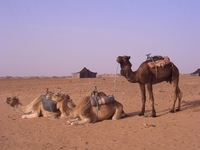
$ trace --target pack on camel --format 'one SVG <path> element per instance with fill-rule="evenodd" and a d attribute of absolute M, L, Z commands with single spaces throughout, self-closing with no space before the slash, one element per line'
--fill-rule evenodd
<path fill-rule="evenodd" d="M 59 103 L 62 104 L 58 107 L 63 107 L 63 112 L 61 112 L 61 116 L 66 118 L 69 119 L 68 122 L 71 125 L 77 125 L 89 123 L 93 123 L 99 121 L 105 120 L 111 118 L 114 120 L 121 119 L 119 118 L 125 117 L 125 113 L 124 113 L 122 104 L 115 100 L 113 96 L 107 96 L 105 93 L 101 92 L 95 93 L 94 91 L 92 95 L 86 97 L 80 101 L 79 105 L 73 108 L 71 108 L 65 104 L 63 103 Z M 58 101 L 62 101 L 63 97 L 65 100 L 65 98 L 62 93 L 57 93 L 52 96 L 52 100 Z"/>
<path fill-rule="evenodd" d="M 61 115 L 61 111 L 64 111 L 59 109 L 63 109 L 59 107 L 61 106 L 65 106 L 61 103 L 65 103 L 69 107 L 71 108 L 76 106 L 75 105 L 70 98 L 69 95 L 63 94 L 63 97 L 65 97 L 64 102 L 63 101 L 53 101 L 51 100 L 52 96 L 55 93 L 49 92 L 47 92 L 46 95 L 42 95 L 35 98 L 30 104 L 26 105 L 23 106 L 20 102 L 18 98 L 19 97 L 8 97 L 5 101 L 5 103 L 12 107 L 12 108 L 18 112 L 23 113 L 22 118 L 34 118 L 42 116 L 45 117 L 51 117 L 49 116 L 57 117 Z"/>
<path fill-rule="evenodd" d="M 180 111 L 181 103 L 182 93 L 179 88 L 178 83 L 179 85 L 179 71 L 177 67 L 168 59 L 168 57 L 164 58 L 160 56 L 158 56 L 150 57 L 148 54 L 147 60 L 142 63 L 137 70 L 133 72 L 131 68 L 133 66 L 132 65 L 129 60 L 132 57 L 128 56 L 118 56 L 116 61 L 120 64 L 121 70 L 121 75 L 125 77 L 129 82 L 134 83 L 139 83 L 140 88 L 142 97 L 142 107 L 141 112 L 137 115 L 141 116 L 144 115 L 145 111 L 146 94 L 145 90 L 145 86 L 146 84 L 147 88 L 149 94 L 149 98 L 151 103 L 152 108 L 152 112 L 151 117 L 156 117 L 156 112 L 154 106 L 154 102 L 153 89 L 152 85 L 163 81 L 170 82 L 174 88 L 174 100 L 172 108 L 169 112 L 173 113 L 176 111 Z M 175 106 L 177 98 L 178 98 L 178 107 L 175 111 Z"/>

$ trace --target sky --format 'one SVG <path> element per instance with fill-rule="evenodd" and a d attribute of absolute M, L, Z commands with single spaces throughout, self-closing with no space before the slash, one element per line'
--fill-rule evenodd
<path fill-rule="evenodd" d="M 141 63 L 146 60 L 146 54 L 150 53 L 154 55 L 168 56 L 173 63 L 179 68 L 180 73 L 186 74 L 193 72 L 200 67 L 200 0 L 118 0 L 58 0 L 0 0 L 0 76 L 70 76 L 71 73 L 78 72 L 85 67 L 94 72 L 101 74 L 115 74 L 119 72 L 118 65 L 116 61 L 116 57 L 126 55 L 131 56 L 132 70 L 136 71 Z"/>

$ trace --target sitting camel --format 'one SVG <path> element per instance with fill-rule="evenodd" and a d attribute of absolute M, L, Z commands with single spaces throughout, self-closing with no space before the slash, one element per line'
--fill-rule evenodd
<path fill-rule="evenodd" d="M 52 100 L 59 101 L 65 100 L 64 101 L 64 103 L 60 103 L 59 106 L 59 108 L 63 108 L 59 110 L 61 110 L 61 117 L 65 117 L 69 119 L 71 119 L 67 122 L 71 125 L 77 125 L 89 123 L 93 123 L 97 121 L 100 121 L 108 119 L 112 117 L 112 120 L 116 120 L 126 116 L 123 110 L 123 105 L 117 101 L 113 98 L 113 102 L 111 102 L 107 104 L 103 103 L 106 101 L 109 101 L 108 98 L 105 100 L 108 96 L 104 93 L 103 92 L 99 92 L 94 95 L 96 96 L 88 96 L 83 99 L 76 107 L 72 108 L 71 108 L 65 104 L 66 100 L 65 102 L 66 97 L 61 93 L 53 94 L 52 96 Z M 96 103 L 97 107 L 93 107 L 93 104 L 96 102 L 91 103 L 91 97 L 92 99 L 101 102 L 97 104 Z M 103 100 L 101 99 L 106 98 Z"/>
<path fill-rule="evenodd" d="M 48 117 L 52 116 L 57 117 L 61 115 L 60 107 L 58 106 L 64 106 L 63 104 L 59 104 L 64 102 L 69 108 L 75 107 L 75 105 L 70 98 L 69 95 L 63 94 L 62 95 L 66 98 L 62 98 L 65 100 L 59 101 L 52 101 L 51 98 L 53 94 L 52 92 L 48 92 L 46 95 L 42 95 L 35 98 L 30 104 L 23 106 L 19 101 L 18 97 L 9 97 L 5 100 L 5 104 L 6 103 L 17 111 L 23 113 L 22 118 L 34 118 L 42 116 L 44 117 Z"/>

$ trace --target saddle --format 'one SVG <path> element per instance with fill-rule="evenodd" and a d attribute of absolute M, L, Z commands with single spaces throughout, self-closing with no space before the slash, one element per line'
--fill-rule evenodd
<path fill-rule="evenodd" d="M 41 95 L 43 109 L 50 112 L 57 112 L 58 110 L 56 104 L 53 100 L 48 99 L 47 100 L 45 95 Z"/>
<path fill-rule="evenodd" d="M 97 96 L 95 95 L 90 97 L 90 101 L 91 105 L 95 107 L 100 105 L 104 105 L 113 103 L 115 100 L 113 96 L 112 95 L 104 96 Z"/>
<path fill-rule="evenodd" d="M 164 57 L 165 58 L 161 57 L 159 58 L 161 59 L 156 60 L 152 59 L 154 58 L 153 56 L 151 60 L 153 61 L 149 62 L 148 63 L 148 64 L 150 68 L 163 67 L 171 62 L 170 61 L 170 60 L 168 56 Z"/>

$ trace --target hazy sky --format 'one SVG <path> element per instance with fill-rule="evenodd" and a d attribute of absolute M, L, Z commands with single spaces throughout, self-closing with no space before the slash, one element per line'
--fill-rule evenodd
<path fill-rule="evenodd" d="M 172 62 L 174 62 L 179 69 L 180 73 L 191 73 L 200 67 L 200 0 L 97 0 L 0 0 L 0 76 L 69 76 L 71 73 L 80 71 L 84 66 L 92 71 L 101 74 L 105 73 L 112 74 L 116 74 L 117 66 L 116 58 L 120 55 L 127 55 L 131 56 L 132 70 L 136 70 L 139 66 L 146 58 L 146 54 L 169 56 Z"/>

